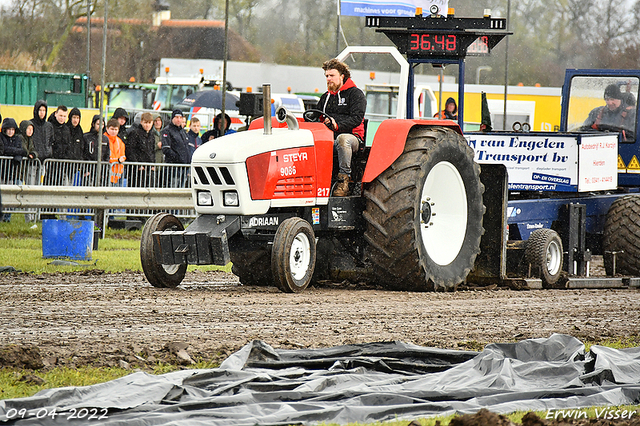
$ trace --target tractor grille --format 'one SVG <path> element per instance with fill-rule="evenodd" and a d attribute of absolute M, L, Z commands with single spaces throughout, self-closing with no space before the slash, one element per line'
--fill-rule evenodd
<path fill-rule="evenodd" d="M 198 185 L 232 186 L 235 186 L 235 182 L 228 168 L 226 167 L 216 167 L 210 166 L 208 167 L 194 166 L 195 171 L 194 178 L 196 180 L 195 184 Z"/>

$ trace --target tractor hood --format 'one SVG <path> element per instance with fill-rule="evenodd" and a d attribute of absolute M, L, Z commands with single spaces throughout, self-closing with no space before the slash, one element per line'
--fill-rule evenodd
<path fill-rule="evenodd" d="M 224 136 L 205 143 L 195 151 L 191 163 L 223 163 L 228 164 L 244 162 L 248 158 L 258 154 L 277 150 L 310 146 L 314 146 L 314 140 L 312 132 L 306 129 L 294 130 L 273 128 L 271 135 L 265 135 L 263 129 L 244 131 Z"/>

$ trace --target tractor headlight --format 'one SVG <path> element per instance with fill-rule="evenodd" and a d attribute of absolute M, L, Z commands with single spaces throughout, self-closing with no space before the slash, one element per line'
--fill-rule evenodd
<path fill-rule="evenodd" d="M 206 191 L 201 191 L 197 193 L 197 201 L 198 205 L 203 206 L 213 206 L 213 200 L 212 195 L 210 192 Z"/>
<path fill-rule="evenodd" d="M 223 202 L 225 206 L 230 206 L 235 207 L 239 206 L 239 202 L 238 193 L 235 191 L 225 191 L 223 195 Z"/>

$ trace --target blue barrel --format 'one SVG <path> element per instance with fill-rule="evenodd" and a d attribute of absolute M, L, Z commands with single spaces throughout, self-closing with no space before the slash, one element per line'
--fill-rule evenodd
<path fill-rule="evenodd" d="M 79 260 L 91 260 L 92 254 L 94 231 L 94 222 L 83 220 L 58 220 L 48 219 L 42 221 L 42 249 L 44 258 L 69 258 Z"/>

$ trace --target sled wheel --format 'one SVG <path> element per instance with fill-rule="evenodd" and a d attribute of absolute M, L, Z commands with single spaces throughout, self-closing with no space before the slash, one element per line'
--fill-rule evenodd
<path fill-rule="evenodd" d="M 561 274 L 563 262 L 563 250 L 561 238 L 556 231 L 549 229 L 537 229 L 531 233 L 526 245 L 525 256 L 527 263 L 531 265 L 531 270 L 533 274 L 541 279 L 545 287 L 552 287 L 558 280 Z"/>
<path fill-rule="evenodd" d="M 603 244 L 604 264 L 607 275 L 614 275 L 613 254 L 615 252 L 615 274 L 636 275 L 640 274 L 640 239 L 640 195 L 631 194 L 617 199 L 611 204 L 606 217 L 603 236 Z"/>
<path fill-rule="evenodd" d="M 273 277 L 271 271 L 271 254 L 266 243 L 247 240 L 241 235 L 237 234 L 229 240 L 229 248 L 232 265 L 232 271 L 239 279 L 242 284 L 252 286 L 268 286 L 273 285 Z"/>
<path fill-rule="evenodd" d="M 271 267 L 275 283 L 283 292 L 302 292 L 310 283 L 313 275 L 316 259 L 315 235 L 311 226 L 307 221 L 297 217 L 284 220 L 279 226 L 274 239 L 271 257 Z"/>
<path fill-rule="evenodd" d="M 152 286 L 159 288 L 174 288 L 178 286 L 184 278 L 188 264 L 179 264 L 167 265 L 156 262 L 156 254 L 152 237 L 153 232 L 168 230 L 180 231 L 184 230 L 182 223 L 173 215 L 165 213 L 158 213 L 150 218 L 146 223 L 143 229 L 141 238 L 140 251 L 141 262 L 143 271 L 147 279 Z"/>
<path fill-rule="evenodd" d="M 418 291 L 429 290 L 454 290 L 468 275 L 480 250 L 480 240 L 483 233 L 482 221 L 484 210 L 482 195 L 485 188 L 480 181 L 480 166 L 473 161 L 474 153 L 461 135 L 451 129 L 440 127 L 416 127 L 409 133 L 403 152 L 397 160 L 371 183 L 365 193 L 367 205 L 363 215 L 367 223 L 365 234 L 370 261 L 376 266 L 375 275 L 380 277 L 379 284 L 393 289 Z"/>

